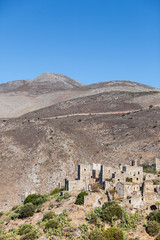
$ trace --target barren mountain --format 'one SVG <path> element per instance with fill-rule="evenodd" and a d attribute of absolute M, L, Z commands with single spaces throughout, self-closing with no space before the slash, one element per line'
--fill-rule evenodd
<path fill-rule="evenodd" d="M 69 100 L 83 97 L 90 96 L 97 94 L 115 91 L 118 92 L 128 91 L 131 92 L 145 92 L 156 91 L 160 92 L 158 89 L 141 84 L 129 81 L 111 81 L 94 84 L 86 86 L 72 79 L 61 74 L 49 73 L 44 73 L 39 76 L 33 80 L 24 80 L 16 81 L 5 83 L 0 85 L 0 118 L 7 118 L 18 117 L 29 112 L 37 110 L 43 108 L 51 106 L 57 103 L 64 102 L 65 100 Z M 156 104 L 160 99 L 160 95 L 156 94 L 152 100 L 153 104 Z M 144 104 L 148 105 L 148 101 L 146 99 Z M 141 103 L 141 98 L 138 98 L 140 101 Z M 151 99 L 149 99 L 150 104 Z"/>
<path fill-rule="evenodd" d="M 76 169 L 78 163 L 97 162 L 107 164 L 129 163 L 129 160 L 138 159 L 139 164 L 146 162 L 153 163 L 155 158 L 160 156 L 160 94 L 159 90 L 151 87 L 128 81 L 117 81 L 100 83 L 87 86 L 83 86 L 73 80 L 63 80 L 61 85 L 56 85 L 57 88 L 73 88 L 61 91 L 53 89 L 41 87 L 38 88 L 38 84 L 42 81 L 42 85 L 46 82 L 40 79 L 32 80 L 39 83 L 34 85 L 39 89 L 39 93 L 33 88 L 25 88 L 27 97 L 26 102 L 35 97 L 41 97 L 38 103 L 41 109 L 31 112 L 32 108 L 26 108 L 26 114 L 17 118 L 13 118 L 8 119 L 2 118 L 0 122 L 0 160 L 1 164 L 0 169 L 0 210 L 6 210 L 13 206 L 18 204 L 29 194 L 35 192 L 44 193 L 49 191 L 58 186 L 58 183 L 63 184 L 66 177 L 76 177 Z M 15 109 L 14 97 L 23 92 L 13 83 L 14 87 L 3 87 L 3 94 L 5 100 L 9 93 L 12 98 L 11 106 Z M 43 108 L 41 104 L 42 99 L 48 98 L 49 95 L 58 99 L 57 102 L 51 105 L 54 101 L 50 101 L 50 106 Z M 21 106 L 19 113 L 24 112 L 25 104 L 21 99 L 16 104 Z M 52 80 L 46 80 L 47 84 L 53 83 Z M 60 98 L 59 92 L 63 93 Z M 15 116 L 15 111 L 13 111 L 13 116 Z"/>

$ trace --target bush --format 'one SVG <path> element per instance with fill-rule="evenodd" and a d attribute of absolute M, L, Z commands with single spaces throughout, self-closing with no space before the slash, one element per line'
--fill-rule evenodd
<path fill-rule="evenodd" d="M 20 239 L 22 240 L 33 240 L 37 239 L 38 235 L 36 230 L 33 230 L 29 232 Z"/>
<path fill-rule="evenodd" d="M 45 225 L 45 230 L 48 230 L 49 228 L 54 229 L 56 228 L 57 229 L 59 225 L 59 223 L 57 219 L 50 219 L 50 221 L 49 219 Z"/>
<path fill-rule="evenodd" d="M 104 232 L 105 240 L 123 240 L 123 233 L 121 229 L 115 228 L 109 228 L 105 231 Z"/>
<path fill-rule="evenodd" d="M 35 208 L 33 204 L 31 203 L 26 203 L 25 205 L 21 207 L 19 214 L 20 219 L 21 218 L 25 218 L 30 216 L 34 216 L 33 215 L 35 211 Z"/>
<path fill-rule="evenodd" d="M 147 233 L 151 236 L 156 236 L 159 232 L 160 228 L 159 224 L 155 221 L 149 221 L 147 226 L 146 229 Z"/>
<path fill-rule="evenodd" d="M 147 216 L 147 219 L 150 221 L 158 221 L 156 222 L 160 223 L 160 210 L 156 210 L 152 212 Z"/>
<path fill-rule="evenodd" d="M 50 194 L 52 195 L 57 194 L 61 191 L 60 190 L 59 188 L 54 188 L 56 189 L 52 190 Z"/>
<path fill-rule="evenodd" d="M 126 182 L 132 182 L 132 178 L 127 177 L 126 180 Z"/>
<path fill-rule="evenodd" d="M 116 202 L 112 201 L 113 202 L 108 202 L 104 203 L 104 205 L 102 207 L 102 217 L 103 221 L 105 221 L 113 225 L 113 221 L 119 219 L 123 218 L 122 217 L 122 209 Z"/>
<path fill-rule="evenodd" d="M 104 235 L 105 234 L 101 231 L 103 230 L 101 230 L 97 228 L 92 231 L 91 232 L 89 236 L 89 239 L 92 240 L 105 240 Z"/>
<path fill-rule="evenodd" d="M 88 219 L 87 219 L 89 223 L 96 225 L 97 225 L 99 219 L 97 215 L 93 212 L 92 211 L 89 217 L 88 215 Z"/>
<path fill-rule="evenodd" d="M 102 215 L 102 211 L 101 207 L 98 207 L 96 208 L 92 211 L 87 214 L 86 219 L 89 223 L 97 225 L 99 225 Z"/>
<path fill-rule="evenodd" d="M 20 225 L 17 230 L 19 235 L 21 235 L 21 236 L 31 231 L 33 228 L 31 224 L 23 224 L 25 225 Z"/>
<path fill-rule="evenodd" d="M 64 199 L 68 199 L 72 196 L 68 193 L 63 194 L 65 195 L 59 196 L 58 196 L 56 200 L 57 202 L 61 202 L 63 198 Z"/>
<path fill-rule="evenodd" d="M 63 196 L 64 199 L 68 199 L 72 196 L 68 193 L 65 193 Z"/>
<path fill-rule="evenodd" d="M 36 206 L 43 204 L 47 199 L 47 196 L 46 195 L 32 194 L 28 196 L 27 197 L 24 201 L 24 204 L 31 203 Z"/>
<path fill-rule="evenodd" d="M 10 214 L 10 219 L 14 220 L 15 219 L 19 217 L 19 214 L 14 212 L 11 216 Z"/>
<path fill-rule="evenodd" d="M 160 181 L 156 180 L 153 180 L 153 184 L 156 185 L 160 185 Z"/>
<path fill-rule="evenodd" d="M 143 172 L 156 174 L 156 167 L 155 167 L 151 165 L 146 164 L 142 165 L 143 167 Z"/>
<path fill-rule="evenodd" d="M 89 194 L 85 191 L 82 191 L 84 192 L 79 193 L 76 200 L 75 204 L 79 205 L 83 205 L 84 203 L 84 196 L 87 196 Z"/>
<path fill-rule="evenodd" d="M 14 211 L 20 206 L 18 205 L 12 207 L 12 211 Z"/>
<path fill-rule="evenodd" d="M 54 212 L 52 211 L 48 211 L 50 212 L 45 213 L 42 220 L 43 221 L 51 219 L 56 216 Z"/>
<path fill-rule="evenodd" d="M 122 220 L 120 224 L 119 223 L 119 227 L 120 227 L 127 230 L 128 229 L 133 229 L 137 227 L 137 222 L 139 219 L 139 213 L 131 214 L 130 214 L 125 210 L 123 210 L 122 213 Z"/>

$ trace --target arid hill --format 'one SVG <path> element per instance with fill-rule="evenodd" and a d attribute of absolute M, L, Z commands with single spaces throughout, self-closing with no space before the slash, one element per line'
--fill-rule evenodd
<path fill-rule="evenodd" d="M 111 81 L 98 83 L 86 86 L 68 77 L 61 74 L 49 73 L 44 73 L 37 77 L 33 80 L 26 80 L 14 81 L 2 84 L 0 84 L 0 118 L 7 118 L 18 117 L 29 112 L 51 106 L 58 103 L 73 99 L 90 96 L 97 94 L 115 91 L 118 92 L 147 92 L 154 91 L 159 92 L 159 94 L 155 95 L 152 101 L 155 105 L 160 100 L 160 90 L 141 84 L 129 81 Z M 137 99 L 141 102 L 140 98 Z M 149 104 L 147 102 L 143 104 Z M 151 100 L 149 98 L 149 103 Z"/>
<path fill-rule="evenodd" d="M 0 210 L 6 210 L 15 205 L 19 204 L 24 197 L 33 192 L 45 193 L 56 187 L 60 183 L 64 184 L 65 176 L 76 177 L 76 169 L 78 163 L 97 162 L 107 164 L 129 163 L 129 160 L 138 159 L 139 164 L 146 162 L 153 163 L 155 158 L 160 156 L 160 94 L 159 90 L 151 87 L 128 81 L 117 81 L 100 83 L 88 86 L 83 86 L 69 79 L 61 81 L 72 89 L 62 91 L 62 97 L 58 96 L 59 100 L 55 103 L 43 108 L 32 111 L 29 107 L 25 109 L 29 112 L 15 119 L 15 102 L 10 102 L 14 113 L 11 119 L 12 111 L 9 119 L 3 117 L 0 121 L 0 159 L 1 163 L 0 170 Z M 2 94 L 6 99 L 9 93 L 14 96 L 17 91 L 17 95 L 24 92 L 19 90 L 15 86 L 10 90 L 3 90 Z M 51 95 L 55 97 L 59 90 L 52 90 L 49 88 L 50 93 L 40 93 L 34 96 L 45 97 Z M 22 110 L 25 104 L 22 100 L 16 103 L 20 108 L 19 112 L 24 113 Z M 25 90 L 29 96 L 26 101 L 33 95 L 32 88 Z M 70 96 L 71 91 L 77 97 Z M 68 94 L 68 100 L 64 94 Z M 37 100 L 41 107 L 41 102 Z"/>

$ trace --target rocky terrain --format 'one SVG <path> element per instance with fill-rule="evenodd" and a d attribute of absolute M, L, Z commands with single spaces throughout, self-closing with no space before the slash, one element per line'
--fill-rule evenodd
<path fill-rule="evenodd" d="M 11 82 L 0 85 L 0 107 L 1 111 L 0 128 L 0 203 L 0 210 L 6 210 L 19 203 L 29 194 L 35 192 L 42 194 L 49 191 L 58 186 L 59 183 L 64 184 L 64 179 L 69 176 L 73 178 L 76 177 L 76 169 L 78 163 L 88 163 L 94 162 L 106 164 L 129 163 L 130 160 L 137 159 L 140 165 L 145 162 L 154 163 L 155 157 L 159 157 L 160 151 L 160 90 L 147 86 L 129 81 L 112 81 L 85 86 L 79 83 L 74 80 L 59 74 L 46 73 L 41 75 L 34 80 L 30 80 Z"/>
<path fill-rule="evenodd" d="M 97 206 L 94 201 L 89 204 L 91 205 L 79 205 L 75 204 L 77 198 L 78 192 L 75 192 L 70 194 L 66 193 L 60 197 L 59 194 L 45 195 L 46 200 L 43 204 L 37 205 L 35 207 L 34 213 L 22 218 L 21 215 L 22 210 L 26 204 L 16 206 L 4 213 L 0 212 L 0 239 L 11 240 L 31 240 L 38 239 L 44 240 L 61 239 L 74 240 L 78 239 L 95 240 L 119 240 L 157 240 L 156 235 L 160 236 L 158 232 L 154 235 L 147 233 L 145 225 L 147 221 L 147 217 L 151 210 L 140 209 L 141 211 L 131 209 L 123 210 L 129 214 L 122 219 L 115 220 L 114 224 L 114 228 L 111 228 L 112 224 L 103 220 L 101 206 Z M 103 239 L 101 233 L 115 228 L 124 233 L 119 235 L 115 234 L 113 239 L 110 235 Z M 92 192 L 93 196 L 101 197 L 101 199 L 105 199 L 106 195 L 100 190 L 97 192 Z M 60 222 L 56 228 L 55 224 L 49 224 L 53 227 L 47 230 L 47 224 L 54 222 Z M 28 214 L 28 211 L 24 210 L 22 211 Z M 23 225 L 24 231 L 20 231 Z M 124 224 L 120 226 L 120 221 Z M 97 234 L 94 233 L 99 229 Z M 28 227 L 28 231 L 24 229 Z M 124 219 L 127 219 L 126 223 Z M 151 231 L 155 232 L 154 229 Z"/>
<path fill-rule="evenodd" d="M 102 93 L 111 92 L 121 92 L 125 91 L 130 92 L 149 92 L 155 91 L 159 93 L 159 94 L 154 95 L 152 99 L 150 97 L 149 102 L 156 104 L 160 99 L 160 92 L 158 89 L 133 82 L 129 81 L 111 81 L 93 84 L 87 86 L 80 83 L 68 77 L 61 74 L 45 73 L 40 75 L 33 80 L 25 80 L 8 82 L 0 85 L 0 118 L 9 118 L 18 117 L 29 112 L 44 108 L 52 105 L 58 103 L 73 99 L 90 96 Z M 148 105 L 147 97 L 142 105 Z M 139 98 L 136 100 L 142 103 L 141 98 Z"/>

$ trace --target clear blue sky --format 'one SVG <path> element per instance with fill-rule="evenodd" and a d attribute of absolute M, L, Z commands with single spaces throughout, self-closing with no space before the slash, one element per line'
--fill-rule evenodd
<path fill-rule="evenodd" d="M 52 72 L 61 73 L 66 75 L 86 84 L 103 81 L 112 80 L 130 80 L 158 87 L 160 88 L 160 0 L 0 0 L 0 82 L 24 79 L 33 79 L 40 74 L 46 72 Z"/>

